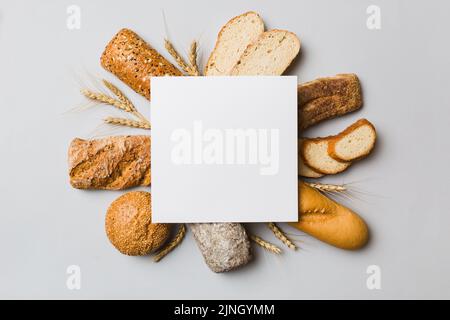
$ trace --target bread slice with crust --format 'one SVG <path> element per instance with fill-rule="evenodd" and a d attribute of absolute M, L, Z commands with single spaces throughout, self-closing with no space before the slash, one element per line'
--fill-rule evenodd
<path fill-rule="evenodd" d="M 335 137 L 329 139 L 328 152 L 331 157 L 338 161 L 353 161 L 361 159 L 368 155 L 371 152 L 375 145 L 376 137 L 376 131 L 374 126 L 366 119 L 360 119 Z"/>
<path fill-rule="evenodd" d="M 319 178 L 323 176 L 324 175 L 320 173 L 315 171 L 304 163 L 301 153 L 303 141 L 303 139 L 299 139 L 298 142 L 298 147 L 299 151 L 298 158 L 298 175 L 301 176 L 309 178 Z"/>
<path fill-rule="evenodd" d="M 316 138 L 314 139 L 304 139 L 302 146 L 302 151 L 301 155 L 306 165 L 313 169 L 313 170 L 323 174 L 336 174 L 341 172 L 347 169 L 351 164 L 351 162 L 344 162 L 338 161 L 331 157 L 328 153 L 329 138 Z"/>
<path fill-rule="evenodd" d="M 257 13 L 250 11 L 236 17 L 227 22 L 222 28 L 219 33 L 216 42 L 215 47 L 212 52 L 205 67 L 204 75 L 208 76 L 221 76 L 228 75 L 243 53 L 248 46 L 259 38 L 259 37 L 264 31 L 264 24 L 262 19 Z"/>
<path fill-rule="evenodd" d="M 248 46 L 234 67 L 231 71 L 231 75 L 260 75 L 277 76 L 282 75 L 287 68 L 298 54 L 300 49 L 300 41 L 294 33 L 283 30 L 271 30 L 265 32 L 253 43 Z"/>

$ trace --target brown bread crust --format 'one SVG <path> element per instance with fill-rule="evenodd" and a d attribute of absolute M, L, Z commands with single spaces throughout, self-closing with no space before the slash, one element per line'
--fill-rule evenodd
<path fill-rule="evenodd" d="M 362 97 L 360 83 L 356 74 L 339 74 L 333 77 L 321 78 L 302 84 L 298 85 L 299 124 L 299 129 L 303 130 L 319 122 L 339 116 L 359 109 L 362 105 Z"/>
<path fill-rule="evenodd" d="M 146 186 L 150 185 L 151 178 L 150 165 L 150 136 L 114 136 L 96 140 L 85 140 L 76 138 L 71 142 L 68 153 L 70 183 L 74 188 L 83 189 L 96 189 L 119 190 L 137 186 Z"/>
<path fill-rule="evenodd" d="M 150 100 L 150 76 L 181 76 L 182 74 L 177 68 L 148 44 L 134 32 L 128 29 L 121 29 L 107 45 L 101 57 L 101 65 L 128 85 L 135 91 Z"/>
<path fill-rule="evenodd" d="M 151 202 L 151 197 L 150 193 L 141 191 L 136 191 L 124 194 L 111 203 L 110 207 L 108 208 L 105 220 L 105 227 L 108 238 L 115 248 L 124 254 L 134 256 L 146 255 L 162 246 L 168 238 L 170 233 L 170 225 L 166 224 L 152 223 Z"/>

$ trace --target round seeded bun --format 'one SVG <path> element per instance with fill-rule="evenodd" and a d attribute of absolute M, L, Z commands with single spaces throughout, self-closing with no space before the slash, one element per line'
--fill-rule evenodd
<path fill-rule="evenodd" d="M 132 256 L 145 255 L 158 248 L 168 239 L 170 231 L 170 224 L 151 224 L 151 194 L 143 191 L 137 191 L 135 192 L 129 192 L 121 196 L 112 202 L 107 211 L 105 222 L 106 233 L 110 241 L 121 253 Z"/>

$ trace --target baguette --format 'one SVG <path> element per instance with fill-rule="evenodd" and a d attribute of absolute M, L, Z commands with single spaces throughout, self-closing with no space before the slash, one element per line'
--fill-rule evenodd
<path fill-rule="evenodd" d="M 303 130 L 319 122 L 349 113 L 358 109 L 362 106 L 362 99 L 361 88 L 358 77 L 354 74 L 339 74 L 333 77 L 321 78 L 305 83 L 298 85 L 299 126 L 299 129 Z"/>
<path fill-rule="evenodd" d="M 215 46 L 211 54 L 205 67 L 205 76 L 221 76 L 228 75 L 248 45 L 257 40 L 260 35 L 264 32 L 264 23 L 260 16 L 254 12 L 247 12 L 234 18 L 233 18 L 223 26 L 218 35 Z"/>
<path fill-rule="evenodd" d="M 335 137 L 330 138 L 328 146 L 328 152 L 331 157 L 339 161 L 352 161 L 359 160 L 370 154 L 375 145 L 376 139 L 376 131 L 374 126 L 366 119 L 360 119 Z"/>
<path fill-rule="evenodd" d="M 364 220 L 351 210 L 335 202 L 316 190 L 310 187 L 303 182 L 299 182 L 299 221 L 288 223 L 292 226 L 324 242 L 339 248 L 350 250 L 358 249 L 364 246 L 367 242 L 369 238 L 369 233 L 368 228 Z"/>
<path fill-rule="evenodd" d="M 83 189 L 96 189 L 119 190 L 137 186 L 149 186 L 151 181 L 150 162 L 150 136 L 116 136 L 97 140 L 84 140 L 77 138 L 72 141 L 69 148 L 68 155 L 70 183 L 74 188 Z"/>
<path fill-rule="evenodd" d="M 277 76 L 282 75 L 287 68 L 295 58 L 299 52 L 300 48 L 300 41 L 294 33 L 283 30 L 271 30 L 262 33 L 258 39 L 247 47 L 237 63 L 236 64 L 231 71 L 230 75 L 260 75 Z"/>
<path fill-rule="evenodd" d="M 128 29 L 121 29 L 107 45 L 101 57 L 101 66 L 112 73 L 138 93 L 150 100 L 150 77 L 155 76 L 180 76 L 183 74 L 178 69 L 148 44 L 134 32 Z"/>

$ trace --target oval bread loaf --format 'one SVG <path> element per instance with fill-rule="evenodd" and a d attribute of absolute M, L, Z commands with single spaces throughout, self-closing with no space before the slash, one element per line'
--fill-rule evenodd
<path fill-rule="evenodd" d="M 365 245 L 369 238 L 369 232 L 366 224 L 361 217 L 349 209 L 339 204 L 328 198 L 318 191 L 310 187 L 301 181 L 299 184 L 299 221 L 288 224 L 322 241 L 339 248 L 351 250 L 359 249 Z"/>
<path fill-rule="evenodd" d="M 148 44 L 134 32 L 128 29 L 121 29 L 107 45 L 101 57 L 101 66 L 112 73 L 138 93 L 150 100 L 150 76 L 181 76 L 182 74 L 177 68 Z"/>
<path fill-rule="evenodd" d="M 168 239 L 170 232 L 170 224 L 156 224 L 152 223 L 151 215 L 151 193 L 140 191 L 126 193 L 115 200 L 110 206 L 107 211 L 105 222 L 105 227 L 108 238 L 115 248 L 124 254 L 133 256 L 146 255 L 162 246 L 163 243 Z"/>

